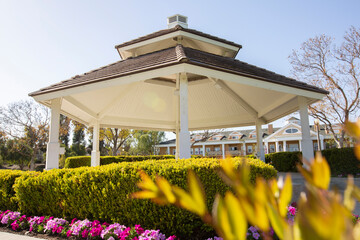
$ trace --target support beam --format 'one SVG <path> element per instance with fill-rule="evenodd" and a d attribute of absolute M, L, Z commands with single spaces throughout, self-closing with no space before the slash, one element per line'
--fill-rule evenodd
<path fill-rule="evenodd" d="M 202 145 L 203 151 L 203 156 L 206 156 L 206 151 L 205 153 L 206 148 L 205 150 L 205 144 Z"/>
<path fill-rule="evenodd" d="M 279 149 L 279 143 L 277 140 L 275 143 L 275 151 L 277 152 L 281 151 Z"/>
<path fill-rule="evenodd" d="M 91 167 L 100 166 L 100 158 L 99 143 L 100 125 L 98 121 L 96 121 L 93 127 L 93 144 L 92 142 L 93 148 L 91 154 Z"/>
<path fill-rule="evenodd" d="M 287 143 L 285 139 L 283 142 L 283 151 L 286 152 L 287 150 Z"/>
<path fill-rule="evenodd" d="M 218 79 L 214 79 L 209 77 L 210 80 L 214 82 L 215 87 L 216 87 L 222 90 L 240 105 L 251 115 L 255 118 L 257 119 L 258 117 L 258 112 L 251 106 L 242 98 L 235 92 L 230 88 L 227 85 L 224 81 Z M 265 122 L 265 120 L 263 119 L 259 119 L 263 122 Z"/>
<path fill-rule="evenodd" d="M 295 96 L 290 94 L 286 94 L 286 95 L 282 97 L 277 99 L 271 103 L 268 107 L 265 108 L 260 110 L 258 113 L 258 117 L 262 117 L 270 112 L 295 98 L 297 97 Z"/>
<path fill-rule="evenodd" d="M 59 168 L 59 161 L 60 149 L 59 136 L 60 120 L 61 100 L 62 99 L 59 98 L 51 100 L 51 117 L 49 133 L 49 141 L 47 145 L 46 160 L 46 165 L 45 169 L 48 170 L 55 169 Z"/>
<path fill-rule="evenodd" d="M 180 76 L 180 87 L 179 91 L 180 95 L 180 123 L 179 144 L 179 156 L 181 159 L 185 158 L 189 158 L 191 157 L 190 152 L 190 135 L 188 127 L 188 82 L 186 73 L 181 73 Z"/>
<path fill-rule="evenodd" d="M 70 96 L 66 96 L 68 97 L 64 97 L 64 99 L 78 108 L 82 111 L 89 115 L 89 116 L 93 118 L 97 118 L 97 114 L 91 110 L 85 105 L 81 103 L 77 100 L 74 98 Z"/>
<path fill-rule="evenodd" d="M 299 96 L 298 99 L 300 117 L 301 125 L 302 139 L 301 143 L 302 149 L 302 155 L 304 159 L 310 160 L 314 158 L 314 153 L 313 146 L 310 134 L 309 119 L 308 112 L 307 99 L 304 97 Z"/>
<path fill-rule="evenodd" d="M 259 159 L 265 162 L 265 157 L 263 141 L 262 137 L 263 133 L 262 132 L 262 127 L 261 122 L 258 118 L 256 121 L 256 128 L 257 146 L 257 152 Z"/>
<path fill-rule="evenodd" d="M 170 147 L 168 145 L 167 150 L 167 155 L 171 155 L 170 151 Z"/>

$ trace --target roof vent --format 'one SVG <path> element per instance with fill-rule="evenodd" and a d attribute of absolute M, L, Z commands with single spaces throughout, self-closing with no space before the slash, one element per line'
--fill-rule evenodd
<path fill-rule="evenodd" d="M 176 26 L 177 25 L 179 25 L 184 28 L 188 28 L 187 17 L 179 14 L 178 14 L 171 16 L 167 18 L 168 28 L 172 28 Z"/>

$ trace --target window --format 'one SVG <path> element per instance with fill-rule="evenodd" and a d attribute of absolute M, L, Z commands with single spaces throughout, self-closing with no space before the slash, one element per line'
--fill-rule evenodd
<path fill-rule="evenodd" d="M 200 154 L 203 155 L 203 148 L 200 148 Z"/>
<path fill-rule="evenodd" d="M 253 151 L 252 146 L 250 145 L 247 146 L 247 151 L 248 153 L 252 153 Z"/>
<path fill-rule="evenodd" d="M 193 149 L 191 147 L 190 152 L 192 156 L 193 153 Z"/>
<path fill-rule="evenodd" d="M 286 129 L 285 132 L 290 134 L 293 133 L 297 133 L 298 131 L 298 129 L 292 128 L 288 128 L 290 129 Z"/>
<path fill-rule="evenodd" d="M 297 144 L 289 144 L 287 147 L 288 151 L 292 152 L 297 151 L 299 151 L 299 145 Z"/>
<path fill-rule="evenodd" d="M 237 146 L 232 146 L 234 147 L 229 147 L 229 150 L 232 151 L 237 151 L 238 150 Z"/>
<path fill-rule="evenodd" d="M 173 149 L 173 155 L 177 154 L 176 153 L 176 149 Z"/>
<path fill-rule="evenodd" d="M 206 152 L 210 152 L 211 150 L 210 146 L 209 148 L 208 146 L 206 149 Z"/>
<path fill-rule="evenodd" d="M 275 145 L 274 144 L 270 144 L 269 147 L 269 152 L 271 153 L 275 152 Z"/>
<path fill-rule="evenodd" d="M 214 150 L 217 151 L 221 151 L 220 148 L 221 147 L 215 147 Z"/>
<path fill-rule="evenodd" d="M 195 148 L 195 155 L 199 154 L 199 148 Z"/>
<path fill-rule="evenodd" d="M 239 136 L 231 136 L 230 139 L 239 139 Z"/>

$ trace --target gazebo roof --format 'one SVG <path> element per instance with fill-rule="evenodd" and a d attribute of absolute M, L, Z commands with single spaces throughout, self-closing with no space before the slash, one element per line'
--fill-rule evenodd
<path fill-rule="evenodd" d="M 185 73 L 188 83 L 188 128 L 192 130 L 218 128 L 235 127 L 254 125 L 255 121 L 260 121 L 265 124 L 287 115 L 299 109 L 298 96 L 304 97 L 308 105 L 324 97 L 328 92 L 316 87 L 234 59 L 241 45 L 191 29 L 176 26 L 115 46 L 123 60 L 110 64 L 41 89 L 29 94 L 37 101 L 47 106 L 51 106 L 53 99 L 61 99 L 61 113 L 89 126 L 99 123 L 101 127 L 110 127 L 175 131 L 177 123 L 177 98 L 179 93 L 176 87 L 176 81 Z"/>
<path fill-rule="evenodd" d="M 110 80 L 108 79 L 119 77 L 152 69 L 184 63 L 196 65 L 221 71 L 233 73 L 242 76 L 251 77 L 255 81 L 260 80 L 307 90 L 320 93 L 327 94 L 327 91 L 319 88 L 284 76 L 229 57 L 225 57 L 200 51 L 195 49 L 188 48 L 178 45 L 177 46 L 143 55 L 134 58 L 130 58 L 113 63 L 88 72 L 81 75 L 77 75 L 69 79 L 31 93 L 28 95 L 35 96 L 50 92 L 62 90 L 68 88 L 89 84 L 96 82 Z M 157 80 L 170 84 L 175 84 L 174 80 L 165 78 Z M 189 79 L 189 82 L 200 80 L 198 79 Z"/>

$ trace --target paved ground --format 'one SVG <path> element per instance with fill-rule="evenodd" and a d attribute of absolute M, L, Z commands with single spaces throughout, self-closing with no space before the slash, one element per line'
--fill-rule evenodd
<path fill-rule="evenodd" d="M 292 201 L 294 201 L 298 200 L 301 192 L 305 191 L 304 178 L 302 177 L 300 173 L 291 173 L 292 180 L 293 186 L 293 196 Z M 334 187 L 336 187 L 342 195 L 343 194 L 346 188 L 347 184 L 347 178 L 332 177 L 331 180 L 330 185 L 330 190 Z M 360 203 L 358 202 L 357 201 L 355 209 L 353 213 L 356 214 L 360 215 Z M 360 178 L 354 178 L 354 182 L 356 186 L 360 187 Z M 278 176 L 282 176 L 281 175 L 285 177 L 286 173 L 278 173 Z"/>
<path fill-rule="evenodd" d="M 36 238 L 23 235 L 16 234 L 4 232 L 0 232 L 0 240 L 43 240 L 45 239 Z"/>

